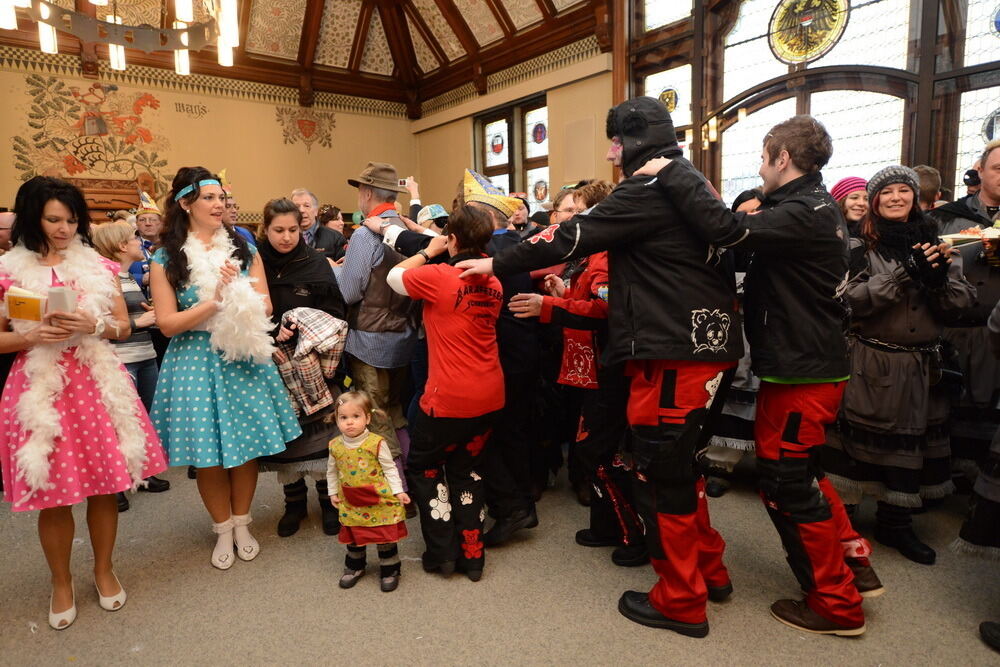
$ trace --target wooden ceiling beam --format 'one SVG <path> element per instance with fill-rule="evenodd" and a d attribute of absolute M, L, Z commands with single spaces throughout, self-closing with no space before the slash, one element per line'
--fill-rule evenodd
<path fill-rule="evenodd" d="M 479 45 L 460 12 L 451 0 L 435 0 L 438 7 L 460 42 L 464 50 L 469 56 L 470 60 L 478 60 L 478 56 L 480 49 Z"/>
<path fill-rule="evenodd" d="M 536 3 L 543 15 L 544 21 L 548 23 L 555 19 L 557 13 L 557 9 L 552 1 L 553 0 L 535 0 Z"/>
<path fill-rule="evenodd" d="M 457 61 L 424 79 L 421 85 L 421 97 L 426 100 L 458 87 L 479 77 L 484 81 L 487 76 L 580 39 L 585 35 L 592 34 L 595 27 L 595 17 L 593 7 L 589 4 L 558 18 L 552 25 L 542 24 L 520 35 L 510 44 L 503 44 L 508 48 L 492 48 L 479 53 L 475 63 L 470 60 Z"/>
<path fill-rule="evenodd" d="M 298 56 L 298 62 L 301 69 L 299 88 L 299 103 L 303 106 L 313 106 L 315 99 L 313 81 L 313 65 L 320 34 L 325 4 L 325 0 L 307 0 L 304 16 Z"/>
<path fill-rule="evenodd" d="M 298 63 L 304 67 L 311 67 L 314 61 L 320 34 L 325 4 L 325 0 L 307 0 L 298 55 Z"/>
<path fill-rule="evenodd" d="M 517 30 L 503 4 L 500 0 L 485 0 L 504 33 L 505 38 L 509 39 Z"/>
<path fill-rule="evenodd" d="M 238 4 L 239 22 L 239 29 L 240 43 L 234 53 L 234 65 L 238 62 L 246 61 L 247 57 L 247 43 L 249 34 L 249 30 L 251 9 L 251 0 L 239 0 Z M 172 20 L 168 26 L 172 27 Z"/>
<path fill-rule="evenodd" d="M 377 6 L 385 32 L 390 53 L 393 58 L 407 98 L 407 111 L 410 118 L 415 119 L 420 117 L 419 82 L 419 75 L 414 48 L 409 32 L 405 14 L 402 6 L 394 0 L 377 0 Z"/>
<path fill-rule="evenodd" d="M 348 69 L 352 72 L 358 72 L 368 37 L 371 21 L 371 17 L 375 7 L 374 0 L 364 0 L 357 24 L 348 65 Z"/>
<path fill-rule="evenodd" d="M 450 61 L 447 54 L 421 15 L 412 4 L 409 0 L 404 6 L 404 10 L 418 31 L 430 48 L 432 53 L 439 62 L 439 66 L 446 66 Z"/>

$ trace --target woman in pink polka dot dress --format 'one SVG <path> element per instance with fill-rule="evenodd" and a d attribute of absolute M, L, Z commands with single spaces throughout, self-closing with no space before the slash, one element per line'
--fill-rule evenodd
<path fill-rule="evenodd" d="M 76 618 L 75 594 L 70 564 L 74 532 L 73 505 L 87 499 L 87 521 L 94 553 L 94 580 L 102 607 L 113 612 L 125 604 L 126 595 L 111 566 L 118 520 L 116 493 L 136 487 L 144 478 L 166 470 L 165 457 L 156 434 L 128 376 L 108 341 L 129 336 L 127 310 L 117 280 L 118 265 L 100 257 L 90 246 L 88 211 L 81 192 L 71 185 L 55 178 L 37 177 L 20 186 L 15 203 L 16 223 L 12 236 L 14 248 L 0 259 L 0 299 L 14 286 L 45 295 L 50 287 L 67 286 L 76 292 L 78 300 L 75 312 L 48 312 L 41 322 L 9 318 L 6 300 L 0 303 L 0 353 L 18 352 L 0 399 L 0 462 L 4 485 L 4 497 L 15 511 L 39 510 L 39 537 L 53 577 L 48 623 L 55 629 L 66 629 Z"/>

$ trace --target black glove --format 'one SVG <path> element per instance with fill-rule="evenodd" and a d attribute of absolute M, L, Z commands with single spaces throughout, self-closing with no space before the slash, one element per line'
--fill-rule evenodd
<path fill-rule="evenodd" d="M 922 264 L 926 264 L 926 258 L 923 254 L 923 250 L 915 249 L 910 252 L 902 263 L 903 268 L 911 279 L 916 283 L 920 283 L 922 279 Z"/>
<path fill-rule="evenodd" d="M 910 258 L 918 273 L 919 277 L 919 281 L 929 288 L 940 288 L 947 282 L 948 264 L 943 256 L 939 257 L 936 268 L 928 261 L 925 252 L 922 248 L 918 247 L 911 251 Z"/>

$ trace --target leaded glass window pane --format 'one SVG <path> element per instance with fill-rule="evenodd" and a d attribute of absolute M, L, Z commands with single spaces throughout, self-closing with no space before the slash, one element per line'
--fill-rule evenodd
<path fill-rule="evenodd" d="M 528 190 L 529 208 L 529 214 L 533 213 L 541 208 L 541 204 L 550 200 L 549 185 L 549 168 L 546 166 L 526 171 L 526 185 Z"/>
<path fill-rule="evenodd" d="M 529 111 L 525 115 L 524 133 L 525 137 L 525 158 L 543 157 L 548 155 L 548 133 L 547 106 Z"/>
<path fill-rule="evenodd" d="M 672 120 L 675 127 L 689 125 L 692 121 L 691 99 L 692 95 L 692 65 L 684 65 L 647 76 L 644 81 L 644 89 L 645 95 L 666 100 L 670 109 L 669 100 L 673 100 L 674 108 L 671 113 Z"/>
<path fill-rule="evenodd" d="M 959 122 L 957 158 L 953 192 L 955 199 L 966 195 L 966 188 L 963 181 L 964 174 L 981 155 L 987 142 L 987 137 L 992 132 L 994 139 L 998 136 L 997 132 L 1000 121 L 995 120 L 994 114 L 1000 115 L 1000 86 L 967 92 L 961 94 L 961 118 Z M 994 118 L 988 127 L 986 121 Z"/>
<path fill-rule="evenodd" d="M 968 0 L 968 12 L 966 22 L 966 36 L 964 66 L 976 65 L 1000 59 L 1000 2 L 996 0 Z"/>
<path fill-rule="evenodd" d="M 509 160 L 508 131 L 508 123 L 504 118 L 485 125 L 484 132 L 484 143 L 486 155 L 486 166 L 489 167 L 507 164 Z"/>
<path fill-rule="evenodd" d="M 510 193 L 509 180 L 509 174 L 499 174 L 501 175 L 490 176 L 489 179 L 492 184 L 501 190 L 506 194 Z"/>
<path fill-rule="evenodd" d="M 848 90 L 816 92 L 811 97 L 811 114 L 825 126 L 833 141 L 833 156 L 823 172 L 828 188 L 845 176 L 857 176 L 867 179 L 884 166 L 900 163 L 902 154 L 902 131 L 904 119 L 904 100 L 893 96 L 872 92 Z"/>
<path fill-rule="evenodd" d="M 725 202 L 729 204 L 743 191 L 761 186 L 761 180 L 758 173 L 760 167 L 763 139 L 767 132 L 775 125 L 795 115 L 796 103 L 792 97 L 778 102 L 748 115 L 746 119 L 731 126 L 721 135 L 722 147 L 722 183 L 719 189 Z"/>
<path fill-rule="evenodd" d="M 644 25 L 646 32 L 689 17 L 692 10 L 693 0 L 644 0 Z"/>

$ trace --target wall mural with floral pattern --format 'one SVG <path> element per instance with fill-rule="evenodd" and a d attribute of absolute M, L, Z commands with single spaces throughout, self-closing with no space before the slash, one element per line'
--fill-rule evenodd
<path fill-rule="evenodd" d="M 161 157 L 170 147 L 168 140 L 153 129 L 160 103 L 157 97 L 147 92 L 123 93 L 116 84 L 84 81 L 68 83 L 56 77 L 30 74 L 25 77 L 25 130 L 11 137 L 14 163 L 21 180 L 25 181 L 37 175 L 56 174 L 103 179 L 134 180 L 158 193 L 166 192 L 168 184 L 166 172 L 167 160 Z"/>

